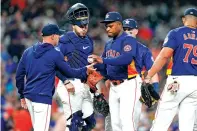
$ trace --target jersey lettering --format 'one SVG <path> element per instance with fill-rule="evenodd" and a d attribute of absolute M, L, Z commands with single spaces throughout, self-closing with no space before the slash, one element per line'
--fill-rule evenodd
<path fill-rule="evenodd" d="M 186 54 L 183 60 L 184 62 L 188 63 L 188 58 L 192 52 L 194 56 L 197 57 L 197 45 L 195 46 L 194 46 L 191 44 L 184 43 L 183 46 L 184 49 L 188 49 Z M 197 65 L 197 59 L 193 58 L 191 59 L 191 63 Z"/>
<path fill-rule="evenodd" d="M 191 39 L 195 40 L 196 39 L 197 41 L 197 38 L 195 34 L 194 33 L 196 32 L 192 33 L 183 34 L 184 40 Z"/>
<path fill-rule="evenodd" d="M 115 57 L 120 56 L 120 53 L 115 51 L 116 50 L 108 50 L 106 53 L 106 57 L 110 57 L 114 58 Z"/>

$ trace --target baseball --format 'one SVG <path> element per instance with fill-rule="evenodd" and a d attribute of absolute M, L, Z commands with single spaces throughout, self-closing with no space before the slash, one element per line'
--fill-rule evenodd
<path fill-rule="evenodd" d="M 93 63 L 94 62 L 93 58 L 89 58 L 86 60 L 90 63 Z"/>

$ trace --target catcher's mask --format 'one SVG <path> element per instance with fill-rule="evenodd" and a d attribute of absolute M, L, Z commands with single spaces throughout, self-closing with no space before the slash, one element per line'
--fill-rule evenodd
<path fill-rule="evenodd" d="M 83 4 L 79 3 L 77 3 L 75 4 L 69 8 L 69 9 L 66 14 L 66 17 L 70 24 L 71 23 L 73 25 L 79 25 L 77 26 L 85 25 L 89 23 L 89 11 L 87 7 Z"/>

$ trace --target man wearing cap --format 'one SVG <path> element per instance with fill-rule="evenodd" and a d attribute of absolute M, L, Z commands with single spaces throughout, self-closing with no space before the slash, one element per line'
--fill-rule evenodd
<path fill-rule="evenodd" d="M 122 16 L 117 12 L 108 12 L 105 17 L 105 21 L 100 22 L 105 24 L 106 30 L 108 37 L 112 38 L 105 45 L 104 51 L 101 57 L 94 55 L 90 55 L 89 58 L 93 58 L 96 63 L 104 64 L 106 67 L 107 77 L 110 81 L 111 84 L 109 96 L 109 102 L 111 117 L 111 123 L 113 131 L 136 131 L 137 127 L 135 115 L 134 113 L 136 108 L 142 108 L 137 105 L 137 101 L 139 100 L 141 94 L 140 89 L 141 84 L 139 82 L 141 80 L 136 69 L 134 60 L 136 56 L 137 47 L 137 43 L 136 39 L 132 37 L 123 31 L 122 20 Z"/>
<path fill-rule="evenodd" d="M 145 70 L 149 70 L 152 66 L 154 61 L 152 55 L 151 51 L 144 45 L 139 42 L 138 41 L 137 55 L 138 53 L 137 57 L 138 57 L 136 60 L 136 67 L 139 73 L 139 74 L 143 74 Z M 136 38 L 136 37 L 138 33 L 138 26 L 136 20 L 132 19 L 125 19 L 123 22 L 123 27 L 124 31 L 133 37 Z M 152 81 L 152 85 L 153 83 L 154 89 L 155 91 L 159 92 L 159 81 L 158 74 L 157 74 L 153 77 Z"/>
<path fill-rule="evenodd" d="M 67 120 L 66 125 L 67 123 L 66 131 L 68 130 L 73 131 L 78 131 L 78 128 L 82 128 L 83 131 L 88 131 L 95 127 L 96 123 L 94 116 L 93 104 L 90 92 L 90 89 L 87 84 L 83 84 L 86 80 L 86 78 L 82 79 L 78 79 L 78 77 L 75 78 L 77 79 L 67 79 L 67 78 L 63 76 L 59 82 L 57 87 L 57 91 L 58 95 L 60 98 L 62 103 L 65 116 Z M 69 31 L 60 37 L 59 45 L 58 46 L 64 57 L 71 67 L 78 68 L 85 66 L 89 64 L 87 60 L 88 56 L 89 55 L 93 53 L 93 42 L 91 38 L 87 35 L 88 30 L 89 18 L 89 11 L 87 7 L 83 4 L 81 3 L 76 3 L 69 8 L 66 14 L 66 19 L 68 20 L 72 27 L 72 31 Z"/>
<path fill-rule="evenodd" d="M 144 45 L 142 44 L 138 41 L 137 49 L 137 53 L 135 61 L 136 61 L 136 68 L 139 74 L 142 75 L 143 75 L 145 71 L 150 69 L 152 66 L 154 61 L 152 55 L 151 51 Z M 128 18 L 130 19 L 125 19 L 123 22 L 123 27 L 124 31 L 133 37 L 136 38 L 136 37 L 138 33 L 138 27 L 137 23 L 134 19 Z M 159 81 L 158 74 L 156 74 L 153 78 L 151 83 L 154 87 L 154 90 L 157 92 L 159 92 Z M 135 110 L 135 115 L 137 120 L 137 124 L 138 124 L 140 117 L 141 112 L 141 108 L 137 108 L 139 109 L 137 110 Z M 141 103 L 139 100 L 138 103 L 140 106 L 141 107 Z M 141 101 L 143 101 L 142 98 Z"/>
<path fill-rule="evenodd" d="M 21 106 L 26 109 L 28 109 L 30 113 L 34 131 L 49 131 L 49 125 L 51 113 L 52 96 L 53 96 L 55 88 L 54 87 L 56 71 L 57 69 L 63 73 L 66 77 L 71 78 L 82 78 L 86 77 L 87 73 L 92 70 L 89 66 L 78 69 L 72 69 L 64 60 L 62 53 L 55 47 L 58 43 L 60 36 L 62 32 L 57 25 L 49 24 L 43 27 L 42 32 L 43 41 L 39 42 L 25 50 L 19 63 L 16 74 L 16 86 L 20 95 L 21 101 Z"/>
<path fill-rule="evenodd" d="M 151 131 L 167 131 L 173 119 L 178 111 L 179 125 L 179 131 L 193 131 L 194 124 L 195 118 L 195 112 L 197 108 L 197 88 L 196 84 L 197 78 L 197 9 L 193 8 L 190 8 L 185 11 L 184 16 L 182 19 L 184 26 L 171 30 L 166 37 L 164 41 L 163 48 L 159 54 L 150 70 L 149 70 L 144 82 L 149 83 L 151 79 L 156 73 L 160 71 L 163 66 L 165 65 L 169 58 L 173 56 L 173 61 L 172 72 L 170 76 L 168 76 L 167 81 L 165 86 L 155 115 L 155 119 L 152 126 Z"/>

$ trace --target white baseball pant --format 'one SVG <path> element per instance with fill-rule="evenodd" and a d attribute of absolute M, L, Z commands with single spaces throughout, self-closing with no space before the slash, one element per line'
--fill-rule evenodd
<path fill-rule="evenodd" d="M 34 130 L 35 131 L 47 131 L 49 130 L 49 126 L 51 114 L 51 105 L 47 104 L 33 102 L 30 100 L 26 98 L 25 99 L 26 103 L 30 114 L 32 123 Z"/>
<path fill-rule="evenodd" d="M 157 110 L 155 114 L 155 119 L 152 126 L 151 131 L 167 131 L 173 119 L 177 112 L 178 112 L 179 120 L 179 130 L 182 131 L 193 131 L 195 116 L 195 111 L 197 108 L 197 77 L 195 76 L 168 76 L 167 81 L 162 94 L 161 99 L 158 104 Z M 172 94 L 167 88 L 169 84 L 176 80 L 180 85 L 177 93 Z"/>
<path fill-rule="evenodd" d="M 83 116 L 83 118 L 86 118 L 90 116 L 93 112 L 93 104 L 91 96 L 88 85 L 87 85 L 83 83 L 78 79 L 73 79 L 75 80 L 68 80 L 74 85 L 75 89 L 75 93 L 68 93 L 68 92 L 65 86 L 62 81 L 59 81 L 57 88 L 57 91 L 58 95 L 60 98 L 63 105 L 63 108 L 66 119 L 68 119 L 70 115 L 80 110 L 82 110 Z M 67 124 L 70 124 L 68 121 L 67 122 Z"/>
<path fill-rule="evenodd" d="M 197 108 L 195 114 L 195 119 L 194 130 L 192 131 L 197 131 Z"/>
<path fill-rule="evenodd" d="M 141 79 L 138 75 L 136 78 L 129 80 L 124 80 L 124 82 L 119 85 L 116 85 L 116 86 L 111 83 L 109 98 L 109 102 L 111 117 L 111 122 L 113 131 L 136 131 L 140 117 L 141 109 L 141 104 L 139 100 L 141 93 L 140 86 L 141 88 Z"/>

